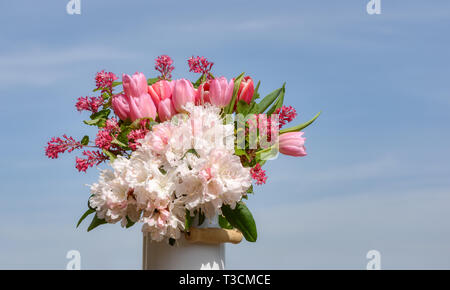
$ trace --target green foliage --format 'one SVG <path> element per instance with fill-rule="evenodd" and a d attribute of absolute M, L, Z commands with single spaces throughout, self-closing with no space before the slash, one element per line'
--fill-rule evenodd
<path fill-rule="evenodd" d="M 89 136 L 85 135 L 82 139 L 80 143 L 85 146 L 88 145 L 89 141 Z"/>
<path fill-rule="evenodd" d="M 291 132 L 296 132 L 300 131 L 305 128 L 312 124 L 319 116 L 321 113 L 320 111 L 319 113 L 315 115 L 312 119 L 307 122 L 304 123 L 293 127 L 280 130 L 280 134 Z"/>
<path fill-rule="evenodd" d="M 231 101 L 228 105 L 224 110 L 225 113 L 229 114 L 233 113 L 234 108 L 236 103 L 238 91 L 239 91 L 239 88 L 245 73 L 244 72 L 239 75 L 239 76 L 235 78 L 234 83 L 234 87 Z"/>
<path fill-rule="evenodd" d="M 245 204 L 240 201 L 233 210 L 229 205 L 222 206 L 222 212 L 227 221 L 234 227 L 241 231 L 247 241 L 251 242 L 255 242 L 257 239 L 257 231 L 255 222 L 251 213 Z"/>
<path fill-rule="evenodd" d="M 81 217 L 78 222 L 76 226 L 78 228 L 81 223 L 86 217 L 95 212 L 95 210 L 90 208 L 81 216 Z"/>
<path fill-rule="evenodd" d="M 226 229 L 233 229 L 233 227 L 227 220 L 224 216 L 220 215 L 219 214 L 218 220 L 220 227 Z"/>
<path fill-rule="evenodd" d="M 283 85 L 281 88 L 277 89 L 270 93 L 265 97 L 263 98 L 259 104 L 259 112 L 260 114 L 265 112 L 269 106 L 273 103 L 279 98 L 284 95 L 285 90 Z"/>
<path fill-rule="evenodd" d="M 190 229 L 192 225 L 192 217 L 189 210 L 186 209 L 185 218 L 185 231 L 188 232 L 189 232 Z"/>
<path fill-rule="evenodd" d="M 108 223 L 103 219 L 98 218 L 97 214 L 95 214 L 95 215 L 89 226 L 87 230 L 88 232 L 103 224 L 104 224 Z"/>

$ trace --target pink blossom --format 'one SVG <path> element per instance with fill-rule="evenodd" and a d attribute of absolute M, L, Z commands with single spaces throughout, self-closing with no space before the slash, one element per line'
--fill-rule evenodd
<path fill-rule="evenodd" d="M 275 112 L 275 114 L 279 114 L 279 128 L 290 122 L 296 118 L 297 114 L 296 110 L 291 106 L 282 106 L 282 107 L 277 109 Z"/>
<path fill-rule="evenodd" d="M 148 87 L 148 92 L 152 98 L 153 101 L 156 107 L 158 107 L 160 101 L 166 99 L 170 99 L 172 98 L 174 82 L 170 82 L 165 80 L 161 80 L 152 85 Z"/>
<path fill-rule="evenodd" d="M 80 142 L 76 141 L 73 137 L 68 136 L 64 134 L 63 139 L 59 137 L 58 138 L 54 137 L 48 142 L 46 147 L 45 148 L 45 155 L 50 158 L 52 159 L 56 159 L 60 153 L 64 153 L 66 151 L 71 152 L 76 149 L 82 148 L 83 146 Z"/>
<path fill-rule="evenodd" d="M 142 144 L 138 142 L 137 141 L 144 138 L 148 132 L 149 130 L 145 128 L 141 128 L 141 129 L 132 130 L 128 135 L 129 142 L 129 146 L 133 151 L 137 150 L 138 146 L 141 146 Z"/>
<path fill-rule="evenodd" d="M 279 149 L 280 153 L 287 155 L 299 157 L 305 156 L 307 155 L 306 150 L 304 144 L 306 140 L 306 138 L 302 137 L 304 133 L 305 132 L 290 132 L 282 134 L 279 137 Z"/>
<path fill-rule="evenodd" d="M 130 117 L 131 121 L 141 118 L 148 118 L 156 119 L 156 108 L 148 92 L 148 86 L 147 81 L 143 73 L 136 73 L 132 76 L 124 74 L 122 78 L 124 91 L 126 96 L 130 111 Z"/>
<path fill-rule="evenodd" d="M 112 119 L 107 119 L 105 123 L 105 129 L 109 131 L 120 131 L 120 129 L 116 118 L 114 117 L 110 118 Z"/>
<path fill-rule="evenodd" d="M 165 79 L 163 80 L 171 79 L 172 75 L 171 74 L 175 67 L 171 64 L 173 64 L 173 60 L 167 55 L 160 55 L 162 56 L 158 56 L 155 60 L 155 70 L 156 70 L 161 73 L 160 79 Z"/>
<path fill-rule="evenodd" d="M 82 110 L 90 111 L 93 113 L 97 112 L 100 106 L 102 106 L 103 102 L 103 98 L 101 97 L 89 97 L 85 96 L 87 97 L 82 97 L 78 98 L 78 100 L 75 106 L 79 112 L 84 111 Z"/>
<path fill-rule="evenodd" d="M 201 105 L 206 103 L 210 103 L 210 82 L 208 81 L 209 82 L 202 83 L 198 88 L 195 95 L 195 104 L 197 105 Z"/>
<path fill-rule="evenodd" d="M 196 91 L 190 81 L 185 79 L 174 80 L 174 87 L 173 94 L 172 98 L 174 106 L 177 112 L 183 112 L 183 107 L 188 103 L 194 103 L 195 101 L 195 97 Z"/>
<path fill-rule="evenodd" d="M 111 104 L 114 111 L 117 116 L 122 120 L 126 120 L 130 118 L 130 110 L 127 98 L 124 94 L 120 94 L 112 97 Z"/>
<path fill-rule="evenodd" d="M 177 113 L 174 107 L 172 100 L 169 98 L 161 101 L 158 106 L 158 114 L 161 121 L 163 122 L 171 119 L 171 117 Z"/>
<path fill-rule="evenodd" d="M 111 143 L 113 139 L 111 135 L 109 130 L 99 130 L 96 137 L 95 142 L 96 146 L 103 149 L 107 150 L 111 147 Z"/>
<path fill-rule="evenodd" d="M 192 57 L 188 59 L 188 63 L 190 70 L 188 71 L 196 73 L 200 73 L 207 76 L 209 80 L 210 76 L 210 72 L 214 63 L 213 62 L 209 62 L 206 58 L 202 56 L 202 57 L 197 56 L 197 57 L 192 56 Z"/>
<path fill-rule="evenodd" d="M 254 91 L 254 83 L 251 77 L 247 76 L 242 79 L 238 92 L 237 99 L 239 100 L 243 100 L 247 103 L 250 104 L 251 101 L 253 97 Z"/>
<path fill-rule="evenodd" d="M 96 84 L 97 89 L 102 89 L 102 93 L 108 91 L 108 92 L 112 92 L 113 82 L 119 78 L 113 73 L 111 72 L 105 72 L 103 69 L 102 71 L 97 73 L 95 78 Z"/>
<path fill-rule="evenodd" d="M 233 79 L 228 82 L 225 77 L 220 77 L 210 81 L 209 98 L 212 104 L 217 106 L 221 108 L 225 107 L 230 103 L 232 96 L 234 87 L 234 83 Z"/>
<path fill-rule="evenodd" d="M 86 171 L 89 167 L 96 166 L 108 159 L 106 155 L 105 155 L 100 151 L 85 151 L 81 154 L 88 157 L 85 159 L 77 157 L 76 158 L 76 168 L 77 168 L 79 172 L 86 172 Z"/>
<path fill-rule="evenodd" d="M 265 172 L 266 171 L 262 169 L 260 164 L 258 162 L 254 167 L 250 169 L 250 173 L 253 179 L 256 180 L 256 184 L 258 185 L 265 184 L 267 179 L 267 177 Z"/>

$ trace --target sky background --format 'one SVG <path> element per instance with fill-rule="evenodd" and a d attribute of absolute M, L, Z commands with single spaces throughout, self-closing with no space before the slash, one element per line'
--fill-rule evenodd
<path fill-rule="evenodd" d="M 299 114 L 295 124 L 308 120 L 319 111 L 324 111 L 316 123 L 306 129 L 308 157 L 298 158 L 282 156 L 267 164 L 268 183 L 258 187 L 248 201 L 258 227 L 258 242 L 226 246 L 228 269 L 366 269 L 366 252 L 373 249 L 381 252 L 381 266 L 385 269 L 450 269 L 450 80 L 450 1 L 382 0 L 382 15 L 369 15 L 366 11 L 367 0 L 331 1 L 142 1 L 82 0 L 81 15 L 67 15 L 67 1 L 1 1 L 0 36 L 0 119 L 2 130 L 0 180 L 0 269 L 64 269 L 68 261 L 65 254 L 72 249 L 80 251 L 82 269 L 141 269 L 142 237 L 139 226 L 126 230 L 117 225 L 105 225 L 87 234 L 87 222 L 75 230 L 75 224 L 85 209 L 90 189 L 84 185 L 94 183 L 99 173 L 94 167 L 85 174 L 74 169 L 76 153 L 67 154 L 56 160 L 46 159 L 43 148 L 51 137 L 66 133 L 80 139 L 87 131 L 93 138 L 95 131 L 81 123 L 89 115 L 75 111 L 76 98 L 92 94 L 95 73 L 103 69 L 119 74 L 141 71 L 148 77 L 156 76 L 153 59 L 160 54 L 169 54 L 175 61 L 174 77 L 196 78 L 188 69 L 186 59 L 193 55 L 205 56 L 214 62 L 213 73 L 231 78 L 244 71 L 261 82 L 260 92 L 265 95 L 287 81 L 285 103 L 294 106 Z"/>

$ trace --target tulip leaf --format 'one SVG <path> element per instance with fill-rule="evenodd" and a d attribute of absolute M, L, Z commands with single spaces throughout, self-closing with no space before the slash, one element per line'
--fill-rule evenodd
<path fill-rule="evenodd" d="M 293 127 L 280 130 L 280 134 L 291 132 L 296 132 L 301 130 L 307 127 L 313 123 L 319 116 L 322 113 L 320 112 L 319 112 L 310 120 L 309 121 L 299 125 Z"/>
<path fill-rule="evenodd" d="M 86 217 L 95 212 L 95 210 L 90 208 L 81 216 L 81 217 L 78 222 L 76 226 L 78 228 L 81 223 Z"/>
<path fill-rule="evenodd" d="M 199 209 L 198 218 L 198 226 L 202 225 L 205 220 L 205 214 L 200 210 Z"/>
<path fill-rule="evenodd" d="M 150 86 L 159 81 L 160 80 L 157 76 L 156 78 L 149 78 L 147 81 L 148 85 Z"/>
<path fill-rule="evenodd" d="M 267 110 L 268 107 L 273 103 L 282 95 L 284 95 L 284 83 L 283 86 L 281 88 L 277 89 L 270 93 L 265 97 L 263 98 L 259 104 L 259 113 L 262 113 Z"/>
<path fill-rule="evenodd" d="M 267 115 L 270 115 L 274 113 L 277 109 L 282 107 L 284 101 L 285 89 L 285 84 L 283 84 L 282 89 L 282 91 L 277 100 L 271 108 L 267 111 Z"/>
<path fill-rule="evenodd" d="M 110 162 L 114 162 L 114 161 L 117 157 L 117 156 L 108 150 L 104 149 L 102 149 L 103 152 L 108 158 L 109 156 Z"/>
<path fill-rule="evenodd" d="M 97 214 L 96 213 L 92 221 L 87 230 L 88 232 L 94 229 L 100 225 L 108 223 L 103 219 L 98 218 Z"/>
<path fill-rule="evenodd" d="M 243 100 L 239 100 L 237 104 L 236 112 L 245 116 L 247 115 L 250 109 L 250 107 L 248 103 Z"/>
<path fill-rule="evenodd" d="M 258 92 L 260 84 L 260 82 L 259 80 L 255 88 L 254 93 L 251 100 L 253 102 L 257 99 L 259 98 L 260 94 Z"/>
<path fill-rule="evenodd" d="M 251 242 L 255 242 L 257 239 L 257 231 L 255 222 L 251 213 L 245 204 L 240 201 L 233 210 L 229 205 L 224 205 L 221 209 L 223 214 L 229 223 L 234 227 L 241 231 L 247 241 Z"/>

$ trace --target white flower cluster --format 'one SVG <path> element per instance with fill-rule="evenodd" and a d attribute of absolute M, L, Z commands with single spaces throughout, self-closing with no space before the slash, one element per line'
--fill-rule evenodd
<path fill-rule="evenodd" d="M 102 170 L 98 183 L 91 185 L 90 206 L 96 210 L 99 218 L 104 219 L 109 223 L 121 222 L 123 227 L 129 222 L 143 222 L 142 231 L 150 233 L 152 240 L 159 241 L 170 238 L 178 239 L 184 228 L 186 209 L 192 213 L 196 210 L 201 210 L 208 219 L 218 215 L 223 204 L 230 205 L 232 209 L 251 185 L 250 169 L 243 167 L 238 156 L 234 155 L 234 129 L 232 124 L 225 124 L 220 117 L 219 109 L 211 105 L 199 106 L 189 104 L 186 108 L 187 114 L 177 115 L 169 121 L 155 125 L 145 138 L 139 141 L 142 145 L 128 158 L 120 156 L 111 164 L 112 170 Z"/>

